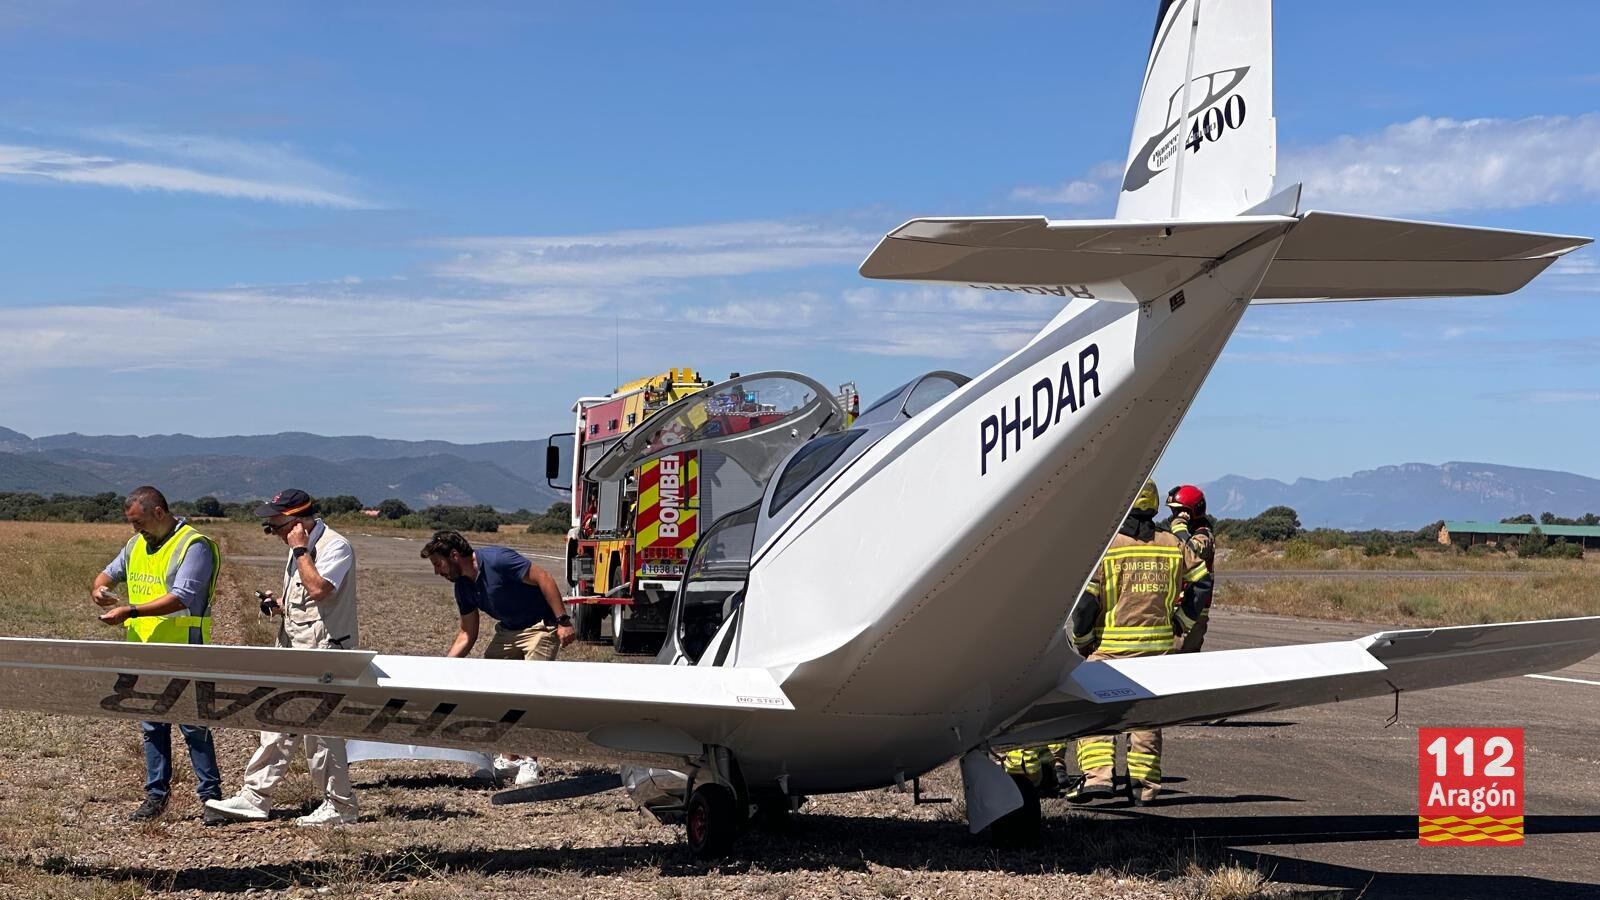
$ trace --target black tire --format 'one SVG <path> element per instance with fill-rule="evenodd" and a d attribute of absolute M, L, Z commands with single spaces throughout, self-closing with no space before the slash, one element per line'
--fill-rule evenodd
<path fill-rule="evenodd" d="M 1012 778 L 1022 795 L 1023 802 L 1022 806 L 1000 818 L 988 827 L 990 843 L 997 848 L 1008 849 L 1028 846 L 1038 842 L 1042 832 L 1042 815 L 1038 790 L 1026 776 L 1013 774 Z"/>
<path fill-rule="evenodd" d="M 685 832 L 690 851 L 699 859 L 715 859 L 726 855 L 741 830 L 742 822 L 733 792 L 720 784 L 705 784 L 695 789 L 689 800 L 685 816 Z"/>
<path fill-rule="evenodd" d="M 605 609 L 602 605 L 593 603 L 583 603 L 574 605 L 573 616 L 577 639 L 586 642 L 602 642 L 601 626 L 605 613 Z"/>

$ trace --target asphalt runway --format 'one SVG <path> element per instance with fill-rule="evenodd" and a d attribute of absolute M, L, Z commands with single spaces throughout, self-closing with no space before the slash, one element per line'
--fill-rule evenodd
<path fill-rule="evenodd" d="M 1392 698 L 1378 698 L 1250 717 L 1216 726 L 1189 726 L 1167 730 L 1163 768 L 1171 782 L 1169 796 L 1151 807 L 1107 806 L 1102 815 L 1141 817 L 1181 840 L 1193 834 L 1219 839 L 1243 861 L 1258 864 L 1276 881 L 1339 888 L 1364 898 L 1600 898 L 1600 659 L 1599 655 L 1548 677 L 1523 677 L 1402 695 L 1399 725 L 1384 727 L 1395 706 Z M 1526 844 L 1521 847 L 1422 847 L 1417 844 L 1417 727 L 1524 727 Z M 1216 610 L 1206 647 L 1217 650 L 1347 639 L 1385 628 Z"/>

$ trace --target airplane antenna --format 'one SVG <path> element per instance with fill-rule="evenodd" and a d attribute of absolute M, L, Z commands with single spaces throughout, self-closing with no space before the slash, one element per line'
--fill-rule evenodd
<path fill-rule="evenodd" d="M 1181 108 L 1182 116 L 1180 129 L 1177 135 L 1177 159 L 1174 171 L 1174 182 L 1171 212 L 1171 217 L 1175 219 L 1179 217 L 1186 144 L 1192 116 L 1190 104 L 1191 85 L 1193 80 L 1201 0 L 1196 0 L 1193 6 L 1184 84 L 1182 89 Z"/>

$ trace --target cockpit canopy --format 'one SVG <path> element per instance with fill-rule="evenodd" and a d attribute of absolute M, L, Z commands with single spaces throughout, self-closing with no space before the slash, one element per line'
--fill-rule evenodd
<path fill-rule="evenodd" d="M 842 429 L 846 414 L 839 402 L 826 388 L 806 376 L 787 372 L 765 372 L 732 379 L 685 398 L 656 413 L 642 425 L 627 434 L 585 471 L 585 479 L 601 482 L 618 480 L 645 463 L 664 454 L 711 448 L 730 458 L 760 485 L 765 485 L 780 461 L 795 448 L 822 433 Z"/>
<path fill-rule="evenodd" d="M 924 374 L 895 388 L 872 403 L 858 417 L 855 426 L 870 426 L 888 423 L 897 424 L 914 417 L 970 381 L 969 377 L 953 372 L 941 370 Z"/>

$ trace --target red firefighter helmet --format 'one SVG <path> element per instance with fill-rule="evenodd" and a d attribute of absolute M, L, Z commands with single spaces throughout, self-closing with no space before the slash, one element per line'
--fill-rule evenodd
<path fill-rule="evenodd" d="M 1168 506 L 1176 510 L 1181 509 L 1187 510 L 1196 516 L 1204 516 L 1206 512 L 1206 501 L 1203 492 L 1197 487 L 1185 484 L 1175 488 L 1168 494 Z"/>

